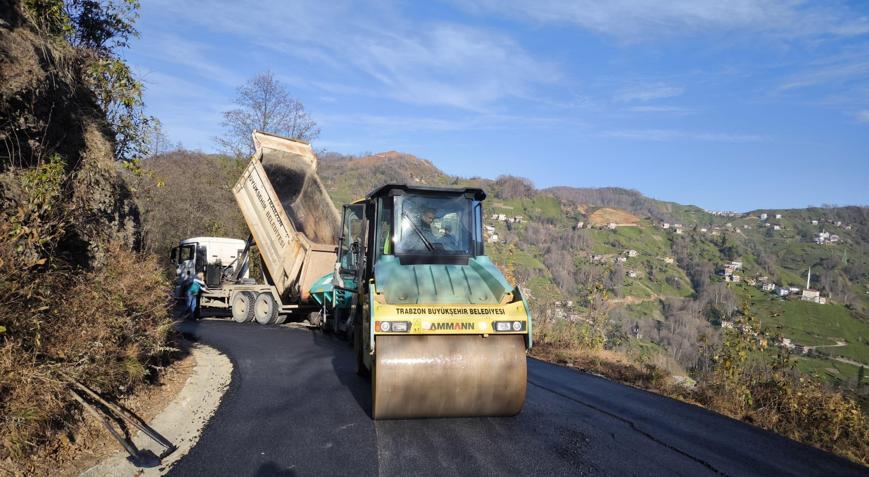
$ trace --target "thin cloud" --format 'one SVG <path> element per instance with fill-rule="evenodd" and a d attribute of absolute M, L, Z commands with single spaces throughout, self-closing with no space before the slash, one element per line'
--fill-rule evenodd
<path fill-rule="evenodd" d="M 643 106 L 638 106 L 627 108 L 625 111 L 639 113 L 662 113 L 683 115 L 694 114 L 698 111 L 692 109 L 673 106 L 655 106 L 645 105 Z"/>
<path fill-rule="evenodd" d="M 855 114 L 855 118 L 858 122 L 863 123 L 869 123 L 869 110 L 861 110 L 863 111 L 859 111 Z"/>
<path fill-rule="evenodd" d="M 300 2 L 291 9 L 279 2 L 250 5 L 232 1 L 202 2 L 165 2 L 161 7 L 186 22 L 227 35 L 237 36 L 282 55 L 331 69 L 335 77 L 343 77 L 352 84 L 369 83 L 374 94 L 412 104 L 447 106 L 480 112 L 485 111 L 500 100 L 528 96 L 536 88 L 556 81 L 560 75 L 557 67 L 533 56 L 509 36 L 488 29 L 450 23 L 408 19 L 386 3 L 363 8 L 348 2 Z"/>
<path fill-rule="evenodd" d="M 623 130 L 605 131 L 602 136 L 618 139 L 657 142 L 688 141 L 707 142 L 740 143 L 760 142 L 768 139 L 764 136 L 755 134 L 743 134 L 712 132 L 703 132 L 669 129 L 639 129 L 637 130 Z"/>
<path fill-rule="evenodd" d="M 683 88 L 675 86 L 663 84 L 651 84 L 649 85 L 637 86 L 622 89 L 615 94 L 614 100 L 618 102 L 647 101 L 674 97 L 680 95 L 684 92 Z"/>
<path fill-rule="evenodd" d="M 751 31 L 785 37 L 854 36 L 869 33 L 869 18 L 856 14 L 849 8 L 837 5 L 809 4 L 797 1 L 751 0 L 671 0 L 667 1 L 645 0 L 618 0 L 603 2 L 592 0 L 542 0 L 534 3 L 517 0 L 478 0 L 458 4 L 471 11 L 483 13 L 494 13 L 542 23 L 570 24 L 605 35 L 631 40 L 646 40 L 651 37 L 710 32 Z"/>

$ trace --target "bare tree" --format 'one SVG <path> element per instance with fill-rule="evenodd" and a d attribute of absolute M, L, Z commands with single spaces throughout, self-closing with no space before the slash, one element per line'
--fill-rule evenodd
<path fill-rule="evenodd" d="M 309 142 L 319 136 L 320 130 L 315 121 L 309 116 L 301 102 L 291 97 L 284 87 L 269 70 L 257 75 L 238 88 L 235 103 L 238 108 L 223 112 L 224 120 L 222 124 L 225 131 L 223 135 L 215 140 L 224 152 L 239 157 L 250 157 L 254 150 L 251 138 L 252 130 L 258 130 L 302 140 Z"/>

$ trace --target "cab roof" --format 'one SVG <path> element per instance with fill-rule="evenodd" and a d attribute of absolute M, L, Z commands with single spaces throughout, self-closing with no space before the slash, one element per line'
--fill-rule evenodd
<path fill-rule="evenodd" d="M 442 187 L 422 186 L 402 184 L 387 184 L 374 189 L 366 195 L 366 199 L 387 196 L 402 195 L 416 192 L 429 195 L 448 195 L 452 196 L 461 195 L 469 196 L 476 200 L 481 201 L 486 198 L 486 193 L 480 188 L 456 188 Z"/>

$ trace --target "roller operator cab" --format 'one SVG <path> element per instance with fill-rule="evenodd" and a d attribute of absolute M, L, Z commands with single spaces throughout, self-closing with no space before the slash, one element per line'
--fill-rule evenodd
<path fill-rule="evenodd" d="M 487 416 L 516 415 L 523 406 L 527 381 L 526 352 L 531 346 L 531 322 L 529 309 L 518 287 L 511 285 L 485 254 L 482 227 L 484 191 L 474 188 L 436 188 L 388 184 L 371 192 L 366 198 L 345 206 L 336 273 L 325 277 L 312 288 L 313 295 L 335 310 L 336 324 L 343 321 L 352 332 L 358 372 L 372 375 L 372 415 L 375 419 L 429 417 Z"/>

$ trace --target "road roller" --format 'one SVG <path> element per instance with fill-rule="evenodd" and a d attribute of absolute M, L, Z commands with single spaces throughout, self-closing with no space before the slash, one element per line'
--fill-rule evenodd
<path fill-rule="evenodd" d="M 526 352 L 532 345 L 531 314 L 519 287 L 510 284 L 484 252 L 483 213 L 484 190 L 477 188 L 441 188 L 414 185 L 388 184 L 374 190 L 362 199 L 344 206 L 335 271 L 316 281 L 310 294 L 323 305 L 324 313 L 337 329 L 347 329 L 354 345 L 357 373 L 371 377 L 373 419 L 390 419 L 516 415 L 523 408 L 527 382 Z"/>

